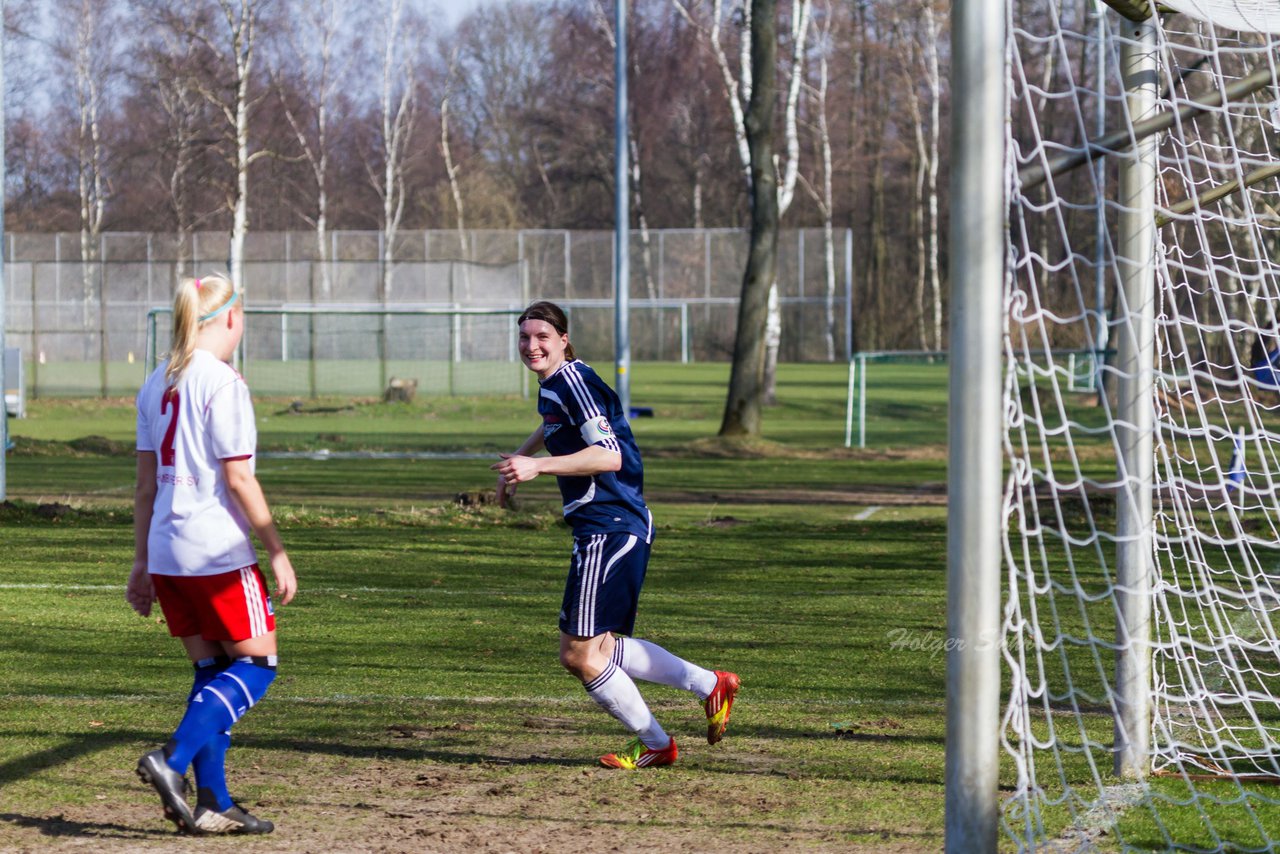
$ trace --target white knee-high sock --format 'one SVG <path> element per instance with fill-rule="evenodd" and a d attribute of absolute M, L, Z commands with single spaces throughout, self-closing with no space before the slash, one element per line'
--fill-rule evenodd
<path fill-rule="evenodd" d="M 715 688 L 717 680 L 716 674 L 678 657 L 656 644 L 637 638 L 617 638 L 612 659 L 625 673 L 633 678 L 667 685 L 695 693 L 701 699 L 705 700 Z"/>
<path fill-rule="evenodd" d="M 589 696 L 606 711 L 639 737 L 646 747 L 657 750 L 668 747 L 670 739 L 655 719 L 632 679 L 620 668 L 610 661 L 605 670 L 584 685 Z"/>

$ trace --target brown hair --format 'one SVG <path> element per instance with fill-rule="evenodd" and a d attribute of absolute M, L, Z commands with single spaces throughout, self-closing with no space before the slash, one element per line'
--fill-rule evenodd
<path fill-rule="evenodd" d="M 170 385 L 176 384 L 191 361 L 199 328 L 212 319 L 207 316 L 222 309 L 237 296 L 230 279 L 223 274 L 215 273 L 195 278 L 184 278 L 180 280 L 176 289 L 173 305 L 171 346 L 167 357 L 169 361 L 166 371 L 166 377 Z"/>
<path fill-rule="evenodd" d="M 549 323 L 560 335 L 567 335 L 569 326 L 567 314 L 557 305 L 549 301 L 539 300 L 529 305 L 517 320 L 517 327 L 521 326 L 526 320 L 539 320 Z M 572 343 L 567 342 L 565 349 L 565 358 L 569 361 L 576 359 Z"/>

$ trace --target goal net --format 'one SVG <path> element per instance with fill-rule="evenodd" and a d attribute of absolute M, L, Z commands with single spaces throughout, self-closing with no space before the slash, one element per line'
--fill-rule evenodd
<path fill-rule="evenodd" d="M 527 387 L 526 373 L 517 351 L 515 322 L 520 308 L 445 308 L 389 306 L 249 306 L 245 310 L 249 317 L 239 356 L 241 369 L 256 395 L 303 397 L 376 397 L 384 394 L 392 380 L 409 381 L 419 395 L 523 394 Z M 166 354 L 171 336 L 171 308 L 152 309 L 147 320 L 147 372 Z"/>
<path fill-rule="evenodd" d="M 1280 5 L 1269 0 L 1174 0 L 1142 23 L 1082 2 L 1011 0 L 1009 162 L 1011 195 L 1006 293 L 1006 435 L 1004 656 L 1007 704 L 1001 731 L 1008 787 L 1001 812 L 1004 834 L 1019 848 L 1059 850 L 1270 850 L 1280 845 L 1280 343 L 1280 93 Z M 1102 364 L 1092 390 L 1068 390 L 1055 352 L 1094 351 Z M 1150 14 L 1146 0 L 1112 3 Z"/>

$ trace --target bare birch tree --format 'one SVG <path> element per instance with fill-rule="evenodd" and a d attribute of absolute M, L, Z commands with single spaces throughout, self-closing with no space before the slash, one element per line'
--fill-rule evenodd
<path fill-rule="evenodd" d="M 465 141 L 469 151 L 485 153 L 468 160 L 467 173 L 460 182 L 466 191 L 469 223 L 503 228 L 518 227 L 522 216 L 544 224 L 558 219 L 564 201 L 577 197 L 577 188 L 558 183 L 552 171 L 565 136 L 604 140 L 603 127 L 586 127 L 571 120 L 553 78 L 566 73 L 555 57 L 563 31 L 543 6 L 529 2 L 513 2 L 505 6 L 484 5 L 462 22 L 455 38 L 458 50 L 456 87 L 450 102 L 450 136 Z M 590 154 L 605 158 L 609 149 L 603 146 Z"/>
<path fill-rule="evenodd" d="M 793 51 L 787 94 L 783 130 L 787 155 L 778 189 L 779 219 L 786 213 L 792 202 L 797 181 L 799 160 L 799 142 L 797 128 L 797 112 L 807 53 L 806 38 L 811 9 L 811 0 L 793 0 L 790 39 Z M 766 328 L 765 403 L 769 405 L 776 404 L 776 370 L 781 339 L 782 325 L 780 298 L 776 279 L 771 285 L 768 302 L 768 320 Z"/>
<path fill-rule="evenodd" d="M 906 95 L 907 111 L 911 119 L 915 148 L 912 160 L 915 176 L 913 184 L 914 201 L 912 221 L 916 253 L 916 274 L 913 288 L 916 334 L 916 347 L 921 350 L 931 350 L 926 307 L 926 285 L 929 266 L 927 234 L 931 223 L 926 204 L 928 176 L 930 172 L 929 130 L 922 109 L 917 77 L 925 47 L 920 43 L 928 36 L 919 32 L 920 38 L 906 37 L 908 47 L 903 62 L 901 86 Z M 902 28 L 912 28 L 915 21 L 898 23 Z"/>
<path fill-rule="evenodd" d="M 264 149 L 250 153 L 249 113 L 264 96 L 251 94 L 252 69 L 261 16 L 266 0 L 218 0 L 227 28 L 228 44 L 234 65 L 234 94 L 229 105 L 221 93 L 209 93 L 205 96 L 221 108 L 234 129 L 235 151 L 235 192 L 231 205 L 233 209 L 230 256 L 230 271 L 233 283 L 243 292 L 245 285 L 243 271 L 244 245 L 249 226 L 248 217 L 249 167 L 256 160 L 269 155 Z"/>
<path fill-rule="evenodd" d="M 749 191 L 751 183 L 751 156 L 746 131 L 744 104 L 749 103 L 752 87 L 749 32 L 751 11 L 749 6 L 735 7 L 729 17 L 741 20 L 742 34 L 739 39 L 739 73 L 735 73 L 725 50 L 723 33 L 725 16 L 723 0 L 712 0 L 709 21 L 704 22 L 694 14 L 693 5 L 689 0 L 672 0 L 673 6 L 689 24 L 702 34 L 714 57 L 721 76 L 723 88 L 733 121 L 734 136 L 744 183 Z"/>
<path fill-rule="evenodd" d="M 440 103 L 440 121 L 441 151 L 444 161 L 448 183 L 456 214 L 456 227 L 460 251 L 465 252 L 466 228 L 465 221 L 464 200 L 458 178 L 459 166 L 454 160 L 449 137 L 449 121 L 450 103 L 457 80 L 458 72 L 458 49 L 455 47 L 451 54 L 443 96 Z"/>
<path fill-rule="evenodd" d="M 199 98 L 185 73 L 158 78 L 155 87 L 156 98 L 164 113 L 169 134 L 165 145 L 171 149 L 171 163 L 163 177 L 167 196 L 173 209 L 175 229 L 175 279 L 187 272 L 196 220 L 191 204 L 190 181 L 197 153 L 200 115 Z"/>
<path fill-rule="evenodd" d="M 216 119 L 210 117 L 211 109 L 201 94 L 195 80 L 208 57 L 205 46 L 184 36 L 180 31 L 169 26 L 148 26 L 129 65 L 133 84 L 140 94 L 143 108 L 155 111 L 153 136 L 145 143 L 154 158 L 154 165 L 146 171 L 149 180 L 159 187 L 171 214 L 168 219 L 174 234 L 174 279 L 189 272 L 192 258 L 195 229 L 222 209 L 222 203 L 201 205 L 198 191 L 202 185 L 216 183 L 209 164 L 216 164 L 222 139 L 214 130 Z"/>
<path fill-rule="evenodd" d="M 700 23 L 685 0 L 672 0 L 673 5 L 685 19 L 704 33 L 720 71 L 735 127 L 735 135 L 749 191 L 753 174 L 742 103 L 750 101 L 753 94 L 753 80 L 759 73 L 745 57 L 751 39 L 744 37 L 738 42 L 744 58 L 740 63 L 740 77 L 735 76 L 722 42 L 722 21 L 724 13 L 722 0 L 713 0 L 709 24 Z M 797 118 L 806 53 L 806 42 L 812 0 L 792 0 L 790 41 L 792 53 L 784 113 L 783 129 L 786 158 L 781 165 L 775 163 L 778 216 L 784 215 L 792 202 L 798 175 L 799 145 Z M 768 297 L 767 320 L 765 328 L 764 403 L 769 404 L 776 402 L 776 366 L 781 337 L 781 309 L 776 280 L 771 285 Z M 742 6 L 740 14 L 745 29 L 754 38 L 755 3 Z M 770 22 L 771 27 L 776 35 L 776 22 Z"/>
<path fill-rule="evenodd" d="M 933 6 L 933 0 L 924 0 L 923 25 L 924 29 L 925 79 L 929 94 L 930 117 L 928 151 L 928 261 L 932 307 L 933 347 L 940 350 L 943 346 L 943 310 L 939 250 L 939 190 L 938 186 L 940 119 L 942 77 L 940 73 L 938 43 L 942 36 L 942 26 Z"/>
<path fill-rule="evenodd" d="M 253 162 L 270 154 L 264 150 L 250 151 L 250 114 L 267 93 L 251 91 L 253 65 L 263 11 L 269 0 L 217 0 L 226 28 L 224 49 L 220 49 L 215 42 L 209 45 L 221 54 L 229 53 L 234 71 L 231 95 L 217 89 L 207 88 L 201 92 L 225 117 L 230 127 L 234 141 L 234 192 L 228 203 L 232 213 L 232 222 L 229 258 L 232 282 L 243 292 L 246 286 L 243 273 L 244 246 L 249 227 L 248 216 L 249 170 Z M 205 39 L 202 33 L 193 33 L 194 38 Z"/>
<path fill-rule="evenodd" d="M 330 124 L 335 108 L 335 100 L 345 81 L 347 66 L 337 55 L 341 33 L 350 20 L 344 20 L 339 0 L 293 0 L 289 16 L 292 24 L 284 36 L 288 47 L 285 61 L 292 72 L 294 82 L 306 97 L 307 115 L 300 115 L 288 95 L 281 63 L 274 66 L 271 74 L 282 109 L 315 185 L 314 208 L 301 207 L 298 213 L 315 231 L 321 295 L 327 297 L 332 291 L 332 275 L 329 240 Z M 312 300 L 317 299 L 312 276 Z"/>
<path fill-rule="evenodd" d="M 823 226 L 824 290 L 824 313 L 823 338 L 827 361 L 835 361 L 835 301 L 836 283 L 833 214 L 834 209 L 832 145 L 828 117 L 829 55 L 834 48 L 837 24 L 832 0 L 820 0 L 820 14 L 816 15 L 817 25 L 817 84 L 808 87 L 815 117 L 811 125 L 820 154 L 819 173 L 820 188 L 815 187 L 800 174 L 800 181 L 819 210 Z"/>
<path fill-rule="evenodd" d="M 748 258 L 744 274 L 727 399 L 719 436 L 757 436 L 761 434 L 765 387 L 764 383 L 765 349 L 764 329 L 767 319 L 769 287 L 776 281 L 779 202 L 773 144 L 776 59 L 776 0 L 752 0 L 750 36 L 752 73 L 755 80 L 744 124 L 750 151 L 751 181 L 751 231 Z"/>
<path fill-rule="evenodd" d="M 700 230 L 704 228 L 704 194 L 711 157 L 708 152 L 695 141 L 695 129 L 697 122 L 694 115 L 694 106 L 689 103 L 682 103 L 676 107 L 673 117 L 675 136 L 679 145 L 693 155 L 691 165 L 692 170 L 691 215 L 693 229 Z"/>
<path fill-rule="evenodd" d="M 109 346 L 109 327 L 105 283 L 99 250 L 108 193 L 106 182 L 102 119 L 107 107 L 107 92 L 119 75 L 115 45 L 120 20 L 107 0 L 78 0 L 56 8 L 54 54 L 59 64 L 68 69 L 77 122 L 74 137 L 76 177 L 78 196 L 82 301 L 86 325 L 92 315 L 91 307 L 95 300 L 98 306 L 100 383 L 102 396 L 106 396 L 108 389 L 107 369 Z"/>
<path fill-rule="evenodd" d="M 469 259 L 468 235 L 466 229 L 464 198 L 459 178 L 460 165 L 454 160 L 449 133 L 450 127 L 450 107 L 451 99 L 458 81 L 459 65 L 459 48 L 455 45 L 450 55 L 448 71 L 439 108 L 440 146 L 450 193 L 456 211 L 456 234 L 458 246 L 458 258 Z M 461 279 L 464 298 L 470 300 L 472 284 L 472 271 L 469 264 L 462 264 L 461 269 Z"/>
<path fill-rule="evenodd" d="M 381 202 L 380 263 L 379 301 L 385 306 L 393 299 L 396 242 L 407 203 L 406 171 L 410 140 L 417 120 L 418 108 L 415 60 L 418 45 L 411 44 L 409 24 L 406 20 L 404 0 L 386 0 L 380 10 L 379 44 L 381 51 L 378 151 L 381 163 L 368 165 L 372 184 Z M 387 315 L 382 316 L 378 337 L 380 386 L 385 388 L 388 378 L 385 374 L 388 357 Z"/>
<path fill-rule="evenodd" d="M 414 58 L 415 52 L 409 44 L 409 34 L 404 15 L 405 0 L 386 0 L 381 30 L 382 56 L 380 102 L 380 141 L 381 169 L 374 174 L 374 185 L 382 204 L 382 243 L 380 301 L 385 304 L 392 299 L 395 243 L 402 222 L 407 198 L 405 176 L 408 145 L 417 119 L 418 103 Z"/>
<path fill-rule="evenodd" d="M 216 64 L 214 74 L 191 73 L 188 79 L 203 99 L 223 120 L 223 135 L 227 144 L 226 158 L 232 174 L 224 202 L 231 217 L 229 259 L 230 275 L 237 288 L 243 291 L 246 286 L 243 274 L 244 245 L 249 226 L 248 215 L 249 173 L 253 163 L 272 154 L 265 149 L 251 150 L 251 116 L 268 93 L 254 90 L 253 70 L 263 23 L 273 0 L 146 0 L 157 23 L 206 52 L 206 56 Z"/>

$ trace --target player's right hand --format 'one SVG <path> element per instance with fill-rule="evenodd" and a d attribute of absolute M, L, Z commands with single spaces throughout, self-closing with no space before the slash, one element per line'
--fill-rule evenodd
<path fill-rule="evenodd" d="M 133 610 L 143 617 L 149 616 L 156 597 L 153 583 L 145 562 L 134 562 L 126 587 L 126 599 Z"/>

